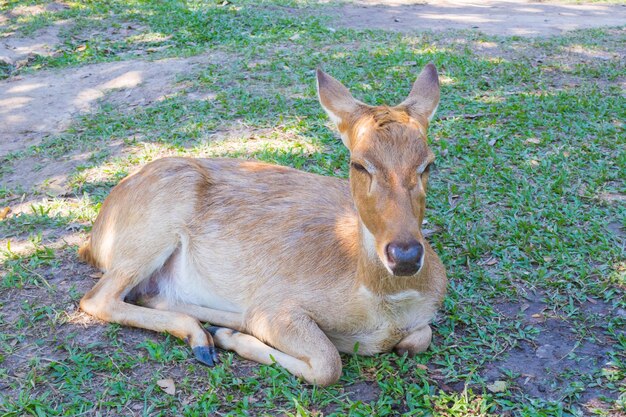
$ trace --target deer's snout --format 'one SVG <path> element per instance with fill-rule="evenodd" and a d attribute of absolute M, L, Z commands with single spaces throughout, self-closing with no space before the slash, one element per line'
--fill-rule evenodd
<path fill-rule="evenodd" d="M 392 242 L 386 246 L 386 252 L 388 264 L 394 275 L 401 276 L 408 276 L 413 275 L 418 272 L 422 265 L 424 250 L 424 246 L 414 239 L 408 242 Z"/>

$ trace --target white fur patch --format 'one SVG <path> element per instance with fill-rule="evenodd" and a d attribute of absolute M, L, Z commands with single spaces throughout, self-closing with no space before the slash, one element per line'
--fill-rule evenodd
<path fill-rule="evenodd" d="M 361 222 L 361 228 L 362 244 L 365 249 L 367 254 L 371 259 L 375 259 L 377 257 L 376 244 L 375 238 L 366 226 Z"/>
<path fill-rule="evenodd" d="M 437 104 L 431 113 L 428 117 L 428 121 L 430 122 L 434 116 L 438 108 L 438 105 L 440 104 Z"/>

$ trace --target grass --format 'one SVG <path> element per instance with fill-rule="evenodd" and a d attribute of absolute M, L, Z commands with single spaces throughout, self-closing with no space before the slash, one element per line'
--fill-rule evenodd
<path fill-rule="evenodd" d="M 498 415 L 534 416 L 623 415 L 626 411 L 626 262 L 625 249 L 626 205 L 606 195 L 625 196 L 626 102 L 622 90 L 626 36 L 623 30 L 593 29 L 545 39 L 506 38 L 459 32 L 406 35 L 332 28 L 328 19 L 305 8 L 307 2 L 127 2 L 68 2 L 69 9 L 10 19 L 7 28 L 29 35 L 55 22 L 69 20 L 60 33 L 61 41 L 54 56 L 36 59 L 16 72 L 26 77 L 47 68 L 67 70 L 90 63 L 141 58 L 148 59 L 219 52 L 221 60 L 179 77 L 180 90 L 166 99 L 130 109 L 103 103 L 97 111 L 78 117 L 67 131 L 1 158 L 3 176 L 17 172 L 29 158 L 49 165 L 80 154 L 89 155 L 67 173 L 67 193 L 51 199 L 44 191 L 0 188 L 0 206 L 32 205 L 0 222 L 0 233 L 7 246 L 0 271 L 0 414 L 5 415 L 185 415 L 394 416 L 398 415 L 475 416 Z M 380 355 L 373 358 L 343 355 L 344 371 L 340 384 L 324 389 L 305 385 L 278 367 L 255 365 L 223 352 L 223 363 L 211 370 L 195 364 L 185 344 L 169 336 L 95 322 L 76 310 L 78 299 L 95 283 L 94 270 L 76 261 L 75 249 L 111 188 L 132 170 L 162 155 L 180 155 L 255 158 L 326 175 L 346 177 L 348 156 L 315 99 L 313 69 L 319 65 L 349 86 L 356 97 L 372 104 L 401 102 L 420 68 L 432 60 L 442 74 L 442 102 L 430 131 L 431 146 L 438 158 L 428 197 L 428 227 L 438 230 L 430 240 L 446 265 L 450 281 L 449 294 L 434 324 L 435 342 L 429 351 L 414 358 Z M 542 362 L 534 353 L 555 340 L 567 348 L 558 362 Z M 176 395 L 165 394 L 156 383 L 166 377 L 176 382 Z M 495 379 L 506 382 L 503 393 L 488 390 Z M 496 56 L 481 53 L 481 46 L 496 44 Z M 2 7 L 5 12 L 26 2 L 6 2 Z M 600 53 L 613 57 L 607 59 L 589 58 Z"/>

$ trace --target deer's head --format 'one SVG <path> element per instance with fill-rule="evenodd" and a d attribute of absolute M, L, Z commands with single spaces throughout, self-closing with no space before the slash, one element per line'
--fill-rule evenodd
<path fill-rule="evenodd" d="M 340 132 L 343 142 L 350 152 L 350 182 L 352 195 L 361 220 L 361 239 L 369 256 L 377 256 L 390 273 L 399 276 L 410 276 L 419 272 L 424 262 L 424 239 L 421 226 L 424 216 L 429 169 L 434 160 L 434 155 L 429 149 L 426 136 L 428 124 L 435 112 L 439 101 L 439 83 L 436 69 L 433 64 L 428 64 L 417 78 L 408 97 L 397 106 L 370 106 L 354 99 L 348 89 L 335 79 L 318 69 L 317 82 L 320 103 Z"/>

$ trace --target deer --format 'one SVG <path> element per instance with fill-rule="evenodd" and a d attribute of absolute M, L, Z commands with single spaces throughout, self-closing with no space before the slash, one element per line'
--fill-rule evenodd
<path fill-rule="evenodd" d="M 219 362 L 216 347 L 262 364 L 277 364 L 309 384 L 327 386 L 336 383 L 342 375 L 341 353 L 368 355 L 388 352 L 415 355 L 428 349 L 432 338 L 431 322 L 446 293 L 447 280 L 444 265 L 424 237 L 423 227 L 429 171 L 436 157 L 427 144 L 427 129 L 439 103 L 440 87 L 436 68 L 431 62 L 422 69 L 406 99 L 396 106 L 371 106 L 355 99 L 344 85 L 318 68 L 316 72 L 318 101 L 336 126 L 350 156 L 349 179 L 328 177 L 251 160 L 167 157 L 150 162 L 115 186 L 102 205 L 87 242 L 79 249 L 79 257 L 104 271 L 101 277 L 79 302 L 81 310 L 101 320 L 166 333 L 185 340 L 199 362 L 210 367 Z"/>

